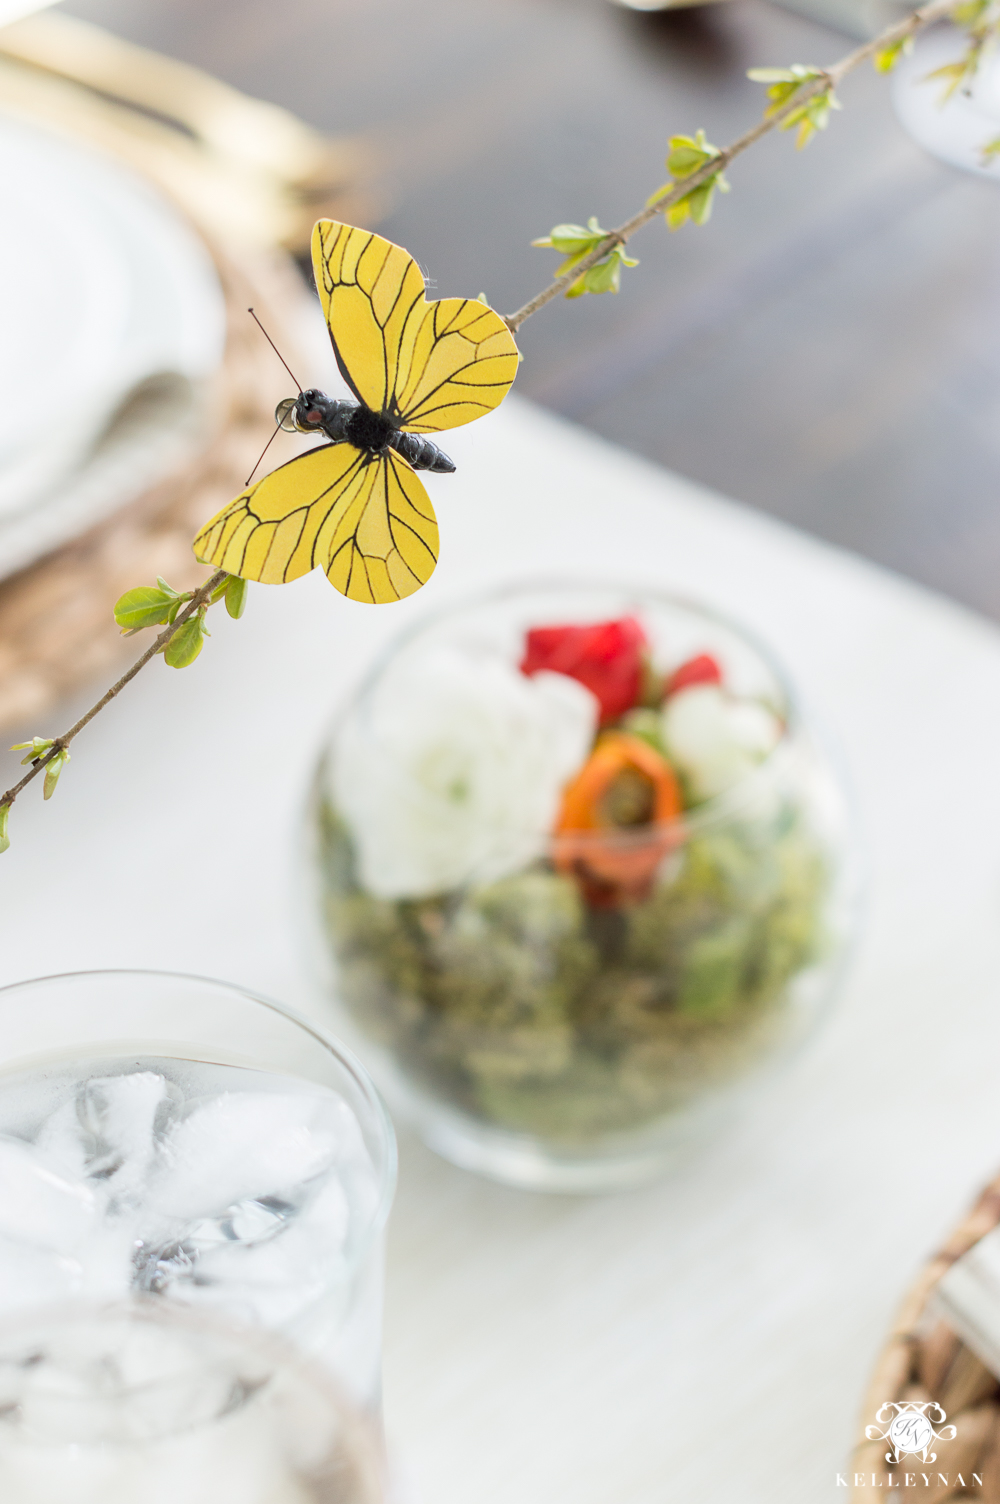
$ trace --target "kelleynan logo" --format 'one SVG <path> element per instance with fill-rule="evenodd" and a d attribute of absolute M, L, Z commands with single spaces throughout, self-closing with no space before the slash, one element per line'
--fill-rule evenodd
<path fill-rule="evenodd" d="M 917 1458 L 924 1467 L 937 1461 L 937 1453 L 930 1450 L 934 1443 L 953 1440 L 958 1433 L 955 1424 L 945 1426 L 946 1412 L 934 1401 L 896 1401 L 883 1404 L 875 1416 L 876 1424 L 866 1427 L 866 1437 L 870 1440 L 888 1441 L 891 1447 L 884 1455 L 891 1468 L 898 1467 L 904 1457 Z M 853 1483 L 856 1488 L 864 1486 L 898 1488 L 941 1486 L 965 1489 L 966 1481 L 961 1472 L 952 1476 L 943 1473 L 907 1472 L 897 1476 L 891 1471 L 887 1474 L 854 1473 Z M 982 1487 L 982 1475 L 970 1472 L 969 1477 L 971 1485 Z M 837 1473 L 837 1486 L 850 1486 L 847 1475 Z"/>
<path fill-rule="evenodd" d="M 934 1442 L 954 1439 L 958 1432 L 954 1425 L 945 1426 L 940 1432 L 935 1431 L 934 1424 L 941 1425 L 946 1419 L 946 1413 L 937 1402 L 897 1401 L 883 1404 L 875 1416 L 877 1425 L 870 1425 L 865 1429 L 868 1440 L 889 1440 L 892 1449 L 886 1453 L 886 1461 L 895 1466 L 906 1456 L 919 1457 L 923 1464 L 936 1462 L 936 1454 L 929 1451 Z M 893 1409 L 897 1413 L 890 1418 Z M 878 1430 L 879 1424 L 886 1429 Z"/>

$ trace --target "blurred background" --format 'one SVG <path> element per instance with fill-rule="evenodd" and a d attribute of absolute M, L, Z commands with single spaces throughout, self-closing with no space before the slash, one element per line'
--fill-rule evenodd
<path fill-rule="evenodd" d="M 1000 509 L 996 507 L 1000 428 L 1000 361 L 996 331 L 1000 299 L 1000 199 L 995 184 L 951 169 L 925 155 L 896 122 L 886 81 L 866 68 L 845 83 L 843 112 L 802 154 L 787 135 L 769 139 L 732 168 L 733 193 L 717 202 L 710 225 L 670 234 L 654 223 L 632 245 L 642 265 L 624 276 L 621 293 L 548 307 L 523 328 L 520 393 L 642 454 L 1000 617 Z M 290 7 L 252 0 L 72 0 L 60 9 L 207 70 L 252 95 L 278 103 L 328 134 L 363 138 L 365 199 L 371 226 L 411 249 L 443 293 L 486 293 L 495 307 L 511 311 L 550 280 L 555 255 L 528 245 L 559 221 L 620 223 L 663 181 L 667 137 L 704 127 L 710 140 L 724 145 L 759 114 L 762 90 L 744 77 L 748 66 L 833 61 L 851 45 L 843 33 L 759 0 L 642 14 L 598 0 L 307 0 Z"/>

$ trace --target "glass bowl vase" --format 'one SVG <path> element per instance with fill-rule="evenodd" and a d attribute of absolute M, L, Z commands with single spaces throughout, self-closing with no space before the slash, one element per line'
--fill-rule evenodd
<path fill-rule="evenodd" d="M 396 1111 L 446 1159 L 508 1183 L 543 1190 L 598 1191 L 650 1180 L 733 1108 L 813 1027 L 834 987 L 855 913 L 855 848 L 843 794 L 779 667 L 746 633 L 695 605 L 629 587 L 538 586 L 507 591 L 429 620 L 392 646 L 341 716 L 318 770 L 309 819 L 320 928 L 330 958 L 329 1003 Z M 583 641 L 583 664 L 567 663 L 565 649 Z"/>

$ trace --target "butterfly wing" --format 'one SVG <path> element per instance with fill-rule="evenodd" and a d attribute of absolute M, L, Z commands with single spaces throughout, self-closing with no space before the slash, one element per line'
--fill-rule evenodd
<path fill-rule="evenodd" d="M 499 405 L 516 376 L 518 356 L 514 339 L 502 318 L 477 300 L 448 299 L 427 303 L 421 270 L 406 251 L 379 236 L 329 220 L 320 220 L 314 228 L 312 246 L 315 278 L 338 364 L 353 393 L 369 407 L 388 413 L 403 429 L 431 433 L 470 422 Z"/>
<path fill-rule="evenodd" d="M 194 540 L 194 552 L 203 561 L 241 577 L 267 583 L 285 583 L 309 572 L 321 561 L 316 552 L 317 536 L 329 513 L 350 504 L 352 498 L 366 487 L 364 456 L 350 444 L 331 444 L 312 449 L 284 464 L 241 493 L 202 528 Z"/>
<path fill-rule="evenodd" d="M 322 566 L 335 587 L 350 598 L 369 603 L 387 603 L 415 592 L 430 576 L 437 562 L 438 532 L 430 497 L 409 466 L 398 455 L 368 455 L 347 444 L 333 444 L 310 450 L 272 472 L 232 501 L 203 527 L 193 542 L 198 558 L 238 576 L 267 583 L 285 583 Z"/>
<path fill-rule="evenodd" d="M 466 424 L 495 409 L 506 396 L 517 372 L 519 356 L 513 337 L 500 315 L 477 300 L 445 299 L 424 305 L 419 321 L 411 319 L 407 341 L 401 353 L 396 391 L 400 427 L 416 432 L 432 433 Z"/>
<path fill-rule="evenodd" d="M 401 350 L 406 342 L 406 327 L 426 304 L 423 277 L 414 259 L 403 249 L 372 233 L 329 220 L 319 220 L 313 230 L 312 251 L 315 280 L 338 366 L 357 399 L 376 412 L 391 412 Z"/>
<path fill-rule="evenodd" d="M 423 485 L 409 465 L 391 450 L 382 454 L 367 456 L 367 490 L 328 518 L 316 541 L 327 559 L 326 572 L 332 585 L 350 598 L 375 604 L 387 603 L 412 594 L 426 582 L 436 566 L 438 551 L 438 530 L 431 501 Z"/>

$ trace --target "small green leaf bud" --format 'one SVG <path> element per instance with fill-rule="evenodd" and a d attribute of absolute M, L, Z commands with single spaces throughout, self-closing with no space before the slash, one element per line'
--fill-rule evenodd
<path fill-rule="evenodd" d="M 234 619 L 238 619 L 244 614 L 248 589 L 248 581 L 242 578 L 234 575 L 228 578 L 225 588 L 225 603 L 228 614 Z"/>
<path fill-rule="evenodd" d="M 54 739 L 41 738 L 36 736 L 29 742 L 12 746 L 10 750 L 28 750 L 25 758 L 21 760 L 21 765 L 25 766 L 38 761 L 54 744 Z"/>
<path fill-rule="evenodd" d="M 828 79 L 827 87 L 809 95 L 780 121 L 780 130 L 787 130 L 797 126 L 796 147 L 801 150 L 818 130 L 826 128 L 831 109 L 841 109 L 828 74 L 821 68 L 796 64 L 787 69 L 761 68 L 749 70 L 747 76 L 753 80 L 770 84 L 767 94 L 772 103 L 764 110 L 764 117 L 769 119 L 794 102 L 800 90 L 817 79 Z"/>
<path fill-rule="evenodd" d="M 887 73 L 891 71 L 902 57 L 909 54 L 913 50 L 914 40 L 913 36 L 909 35 L 877 51 L 873 56 L 873 65 L 878 72 Z"/>
<path fill-rule="evenodd" d="M 61 748 L 46 766 L 43 789 L 43 797 L 46 801 L 51 797 L 55 790 L 59 777 L 64 766 L 70 759 L 69 752 Z"/>
<path fill-rule="evenodd" d="M 193 663 L 200 653 L 203 645 L 204 630 L 201 614 L 196 614 L 183 623 L 163 649 L 164 660 L 170 667 L 183 668 Z"/>

